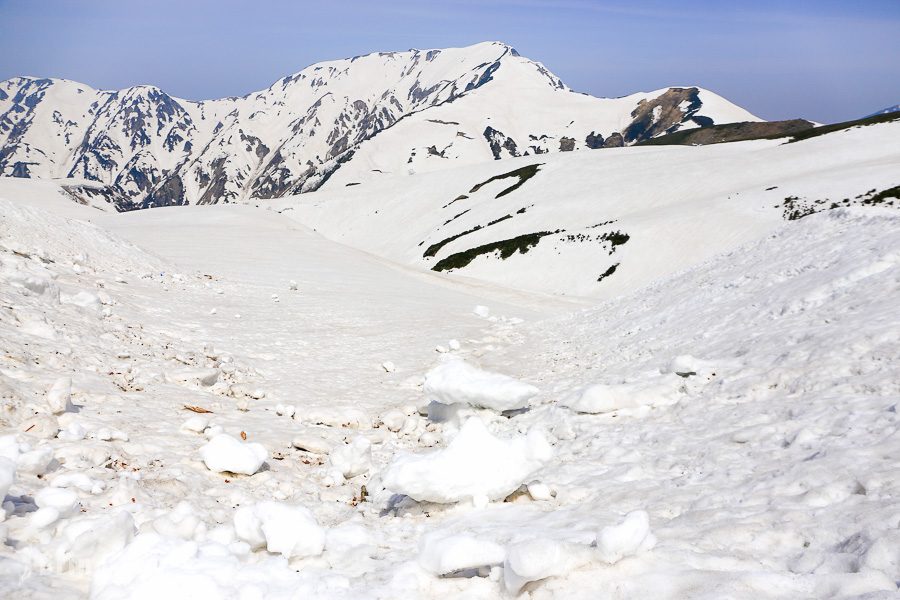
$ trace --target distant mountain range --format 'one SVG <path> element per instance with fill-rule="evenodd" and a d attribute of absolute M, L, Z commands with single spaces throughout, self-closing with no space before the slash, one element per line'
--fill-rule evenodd
<path fill-rule="evenodd" d="M 899 112 L 900 112 L 900 103 L 895 105 L 891 106 L 866 116 L 868 117 Z"/>
<path fill-rule="evenodd" d="M 754 115 L 709 91 L 696 87 L 674 87 L 607 100 L 574 92 L 540 63 L 524 58 L 508 45 L 491 41 L 464 48 L 379 53 L 316 64 L 248 96 L 197 102 L 174 98 L 158 88 L 144 85 L 117 91 L 100 91 L 70 80 L 18 77 L 0 82 L 0 176 L 76 179 L 78 194 L 108 201 L 121 210 L 169 205 L 243 202 L 365 182 L 387 175 L 428 171 L 510 157 L 631 145 L 669 133 L 721 123 L 759 121 Z"/>

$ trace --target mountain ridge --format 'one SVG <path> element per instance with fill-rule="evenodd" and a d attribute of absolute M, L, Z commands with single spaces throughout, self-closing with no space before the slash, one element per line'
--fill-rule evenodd
<path fill-rule="evenodd" d="M 19 77 L 0 82 L 0 175 L 48 178 L 80 178 L 105 184 L 86 195 L 124 210 L 167 205 L 254 201 L 363 181 L 381 174 L 441 169 L 447 166 L 522 155 L 627 145 L 676 130 L 738 120 L 759 121 L 753 115 L 702 88 L 670 88 L 613 99 L 600 99 L 574 92 L 540 63 L 523 57 L 510 46 L 496 41 L 460 48 L 382 52 L 313 64 L 245 96 L 199 101 L 180 99 L 149 83 L 110 92 L 64 79 Z"/>

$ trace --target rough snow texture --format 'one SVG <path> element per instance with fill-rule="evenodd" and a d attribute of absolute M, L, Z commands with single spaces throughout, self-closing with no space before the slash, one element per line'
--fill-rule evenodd
<path fill-rule="evenodd" d="M 512 291 L 486 283 L 409 270 L 321 238 L 282 214 L 250 207 L 222 206 L 108 214 L 73 203 L 47 183 L 18 180 L 0 186 L 0 359 L 0 539 L 0 598 L 508 598 L 515 589 L 532 600 L 552 598 L 890 598 L 898 593 L 900 341 L 900 218 L 894 209 L 860 205 L 745 229 L 740 219 L 720 218 L 717 242 L 689 228 L 710 206 L 701 202 L 667 209 L 626 186 L 622 193 L 653 227 L 631 229 L 632 243 L 655 230 L 655 243 L 693 257 L 655 263 L 655 254 L 633 255 L 635 291 L 596 304 Z M 422 416 L 424 376 L 435 364 L 434 347 L 460 339 L 459 359 L 540 386 L 542 403 L 510 415 L 484 409 L 460 432 Z M 896 171 L 895 139 L 876 127 L 785 146 L 810 154 L 770 184 L 849 191 L 886 185 Z M 585 414 L 567 405 L 594 384 L 632 388 L 670 384 L 675 401 Z M 220 434 L 269 449 L 268 465 L 249 477 L 211 471 L 200 459 L 200 447 Z M 366 439 L 368 470 L 347 479 L 327 455 L 292 447 L 293 440 L 327 453 Z M 619 149 L 632 177 L 650 156 L 676 169 L 681 151 Z M 719 179 L 722 206 L 745 204 L 742 175 L 733 169 Z M 70 410 L 54 415 L 46 397 L 56 380 L 71 377 Z M 217 369 L 212 386 L 166 374 Z M 549 461 L 535 455 L 537 430 L 554 447 Z M 573 190 L 585 205 L 604 206 L 595 194 Z M 557 195 L 560 215 L 571 209 L 570 196 Z M 247 508 L 250 526 L 239 531 L 237 513 Z M 772 150 L 767 146 L 740 155 L 747 161 Z M 101 305 L 64 301 L 91 294 Z M 735 149 L 724 146 L 706 158 L 726 158 Z M 420 502 L 392 485 L 425 492 Z M 290 280 L 301 282 L 302 294 L 284 291 Z M 385 357 L 395 362 L 394 373 L 379 368 Z M 490 550 L 469 552 L 474 539 Z M 573 277 L 588 262 L 572 262 Z"/>

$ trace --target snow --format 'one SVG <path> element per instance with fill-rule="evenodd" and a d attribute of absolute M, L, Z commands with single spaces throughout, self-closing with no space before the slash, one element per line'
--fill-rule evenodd
<path fill-rule="evenodd" d="M 512 594 L 518 594 L 526 584 L 555 576 L 562 576 L 591 561 L 591 552 L 587 547 L 577 544 L 550 539 L 539 538 L 513 544 L 508 550 L 508 555 L 503 565 L 504 583 L 506 590 Z"/>
<path fill-rule="evenodd" d="M 586 181 L 608 177 L 606 160 L 632 179 L 640 164 L 685 169 L 685 161 L 709 159 L 707 180 L 691 169 L 666 181 L 675 195 L 718 181 L 720 200 L 668 206 L 620 186 L 634 220 L 614 225 L 663 249 L 632 254 L 632 278 L 600 300 L 575 299 L 502 287 L 500 278 L 437 274 L 405 261 L 336 244 L 285 214 L 242 206 L 185 207 L 112 215 L 46 195 L 49 183 L 0 181 L 0 398 L 0 597 L 102 598 L 525 598 L 886 598 L 898 594 L 898 468 L 900 220 L 895 208 L 840 208 L 789 222 L 769 215 L 779 194 L 851 193 L 897 184 L 894 126 L 873 126 L 797 144 L 729 145 L 687 160 L 685 150 L 627 149 L 595 163 L 574 154 L 558 161 L 560 179 L 577 166 Z M 466 365 L 488 379 L 477 405 L 514 397 L 508 390 L 531 385 L 541 390 L 517 410 L 471 407 L 465 378 L 450 377 L 440 393 L 466 401 L 455 422 L 428 419 L 426 375 L 444 364 Z M 571 218 L 591 223 L 612 204 L 574 185 L 555 195 L 560 216 L 596 204 Z M 510 269 L 535 281 L 561 273 L 560 263 L 540 260 Z M 749 187 L 774 176 L 777 189 L 745 213 Z M 83 291 L 95 295 L 110 316 L 63 301 Z M 66 411 L 55 415 L 47 394 L 62 377 L 56 407 L 68 396 Z M 218 372 L 211 385 L 172 374 Z M 466 184 L 496 173 L 497 165 L 481 165 Z M 564 269 L 573 276 L 586 272 L 587 258 Z M 629 242 L 615 250 L 624 275 Z M 408 222 L 431 219 L 425 202 Z M 303 294 L 284 290 L 291 279 L 302 283 Z M 392 374 L 378 366 L 388 358 L 398 366 Z M 747 160 L 747 178 L 733 166 Z M 697 234 L 715 223 L 715 237 Z M 713 218 L 709 208 L 732 208 Z"/>
<path fill-rule="evenodd" d="M 644 407 L 664 406 L 676 403 L 678 399 L 678 394 L 674 382 L 651 384 L 593 384 L 580 391 L 575 399 L 566 403 L 572 410 L 582 413 L 597 414 Z"/>
<path fill-rule="evenodd" d="M 491 409 L 499 412 L 527 408 L 530 404 L 530 399 L 539 393 L 538 388 L 505 375 L 483 371 L 461 360 L 449 360 L 428 372 L 425 378 L 424 389 L 426 397 L 429 401 L 447 405 L 465 404 L 474 407 Z"/>
<path fill-rule="evenodd" d="M 586 137 L 594 131 L 605 136 L 628 127 L 637 104 L 664 94 L 665 89 L 617 98 L 595 98 L 570 90 L 542 65 L 519 55 L 504 43 L 490 42 L 459 48 L 380 53 L 315 64 L 244 96 L 197 102 L 171 97 L 157 87 L 140 85 L 116 91 L 95 90 L 85 84 L 61 79 L 13 78 L 0 82 L 0 111 L 10 123 L 0 134 L 1 174 L 9 176 L 24 165 L 31 177 L 56 178 L 67 196 L 110 211 L 102 184 L 112 185 L 127 207 L 150 200 L 146 182 L 178 183 L 188 203 L 256 201 L 274 192 L 308 190 L 323 183 L 340 188 L 393 173 L 420 172 L 493 160 L 493 154 L 483 134 L 488 124 L 515 140 L 522 152 L 558 152 L 563 136 L 575 140 L 577 149 L 586 149 Z M 699 111 L 717 122 L 759 120 L 746 111 L 702 89 L 700 99 L 711 104 Z M 441 148 L 442 157 L 428 151 L 428 147 Z M 105 155 L 98 157 L 93 149 L 103 146 Z"/>
<path fill-rule="evenodd" d="M 70 377 L 61 377 L 55 381 L 53 385 L 47 393 L 47 402 L 51 412 L 58 415 L 66 412 L 72 409 L 71 400 L 71 388 L 72 382 Z"/>
<path fill-rule="evenodd" d="M 650 533 L 649 516 L 645 511 L 634 511 L 626 516 L 621 524 L 604 527 L 599 533 L 597 539 L 597 547 L 602 560 L 610 564 L 614 564 L 628 556 L 651 549 L 656 543 L 656 538 Z"/>
<path fill-rule="evenodd" d="M 214 437 L 199 450 L 201 458 L 209 470 L 219 472 L 228 472 L 247 475 L 253 475 L 258 471 L 268 457 L 268 453 L 263 445 L 256 443 L 244 443 L 226 434 L 219 434 Z"/>
<path fill-rule="evenodd" d="M 235 511 L 234 520 L 235 531 L 238 538 L 248 543 L 252 549 L 256 549 L 264 546 L 269 552 L 280 554 L 286 558 L 315 556 L 322 553 L 325 545 L 325 531 L 317 524 L 313 515 L 309 510 L 301 506 L 293 506 L 276 502 L 262 502 L 251 507 L 242 507 Z"/>
<path fill-rule="evenodd" d="M 16 466 L 14 461 L 6 457 L 0 457 L 0 499 L 4 498 L 15 481 L 15 474 Z"/>
<path fill-rule="evenodd" d="M 897 185 L 896 165 L 900 160 L 900 122 L 845 131 L 785 145 L 784 140 L 764 140 L 693 147 L 638 147 L 511 158 L 405 177 L 385 177 L 363 185 L 337 188 L 272 201 L 269 205 L 331 239 L 418 269 L 431 269 L 448 256 L 493 243 L 539 232 L 551 232 L 526 252 L 517 251 L 503 259 L 497 251 L 480 255 L 464 267 L 444 272 L 456 279 L 497 284 L 533 292 L 606 299 L 637 291 L 658 279 L 698 265 L 712 257 L 768 235 L 782 225 L 784 198 L 850 200 L 872 189 L 883 190 Z M 512 193 L 495 197 L 515 179 L 498 180 L 471 193 L 472 188 L 494 177 L 539 163 L 539 171 Z M 613 247 L 600 237 L 618 232 L 629 235 L 627 242 Z M 426 256 L 426 248 L 447 241 L 432 257 Z M 476 314 L 486 319 L 492 312 L 476 306 Z M 612 265 L 618 265 L 612 275 L 599 279 Z M 342 168 L 328 183 L 338 181 Z"/>
<path fill-rule="evenodd" d="M 441 532 L 433 532 L 423 536 L 420 546 L 418 561 L 422 567 L 435 575 L 440 576 L 460 571 L 502 564 L 506 557 L 506 550 L 501 546 L 488 540 L 479 539 L 469 535 L 448 535 Z"/>
<path fill-rule="evenodd" d="M 509 440 L 496 438 L 478 418 L 471 418 L 463 424 L 458 433 L 445 448 L 418 455 L 400 456 L 391 463 L 384 474 L 383 485 L 389 490 L 409 496 L 415 500 L 439 503 L 453 503 L 467 500 L 478 503 L 484 500 L 501 500 L 517 489 L 526 479 L 552 457 L 552 449 L 543 435 L 536 429 L 523 436 L 517 436 Z"/>
<path fill-rule="evenodd" d="M 369 471 L 371 460 L 371 449 L 372 443 L 366 438 L 362 436 L 355 436 L 349 443 L 338 446 L 331 450 L 329 458 L 330 463 L 334 470 L 344 478 L 349 479 Z"/>

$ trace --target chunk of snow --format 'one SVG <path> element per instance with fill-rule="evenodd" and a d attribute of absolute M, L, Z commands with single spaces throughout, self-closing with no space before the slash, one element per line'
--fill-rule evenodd
<path fill-rule="evenodd" d="M 234 524 L 237 537 L 246 542 L 254 549 L 265 547 L 270 552 L 282 554 L 286 558 L 317 556 L 323 552 L 326 537 L 324 529 L 318 525 L 311 511 L 302 506 L 285 504 L 271 501 L 265 501 L 252 506 L 239 508 L 234 514 Z"/>
<path fill-rule="evenodd" d="M 426 398 L 430 401 L 447 405 L 462 404 L 499 411 L 522 409 L 529 406 L 529 400 L 539 392 L 538 388 L 505 375 L 483 371 L 457 358 L 446 362 L 433 369 L 426 375 L 424 387 Z"/>
<path fill-rule="evenodd" d="M 17 459 L 17 471 L 21 473 L 27 473 L 40 476 L 45 474 L 50 470 L 54 460 L 53 449 L 50 445 L 21 452 Z"/>
<path fill-rule="evenodd" d="M 277 404 L 275 408 L 276 414 L 280 416 L 285 416 L 290 418 L 294 417 L 297 408 L 293 405 L 287 405 Z"/>
<path fill-rule="evenodd" d="M 660 370 L 664 373 L 673 373 L 683 377 L 699 374 L 704 374 L 712 370 L 709 362 L 698 359 L 690 355 L 680 355 L 673 358 L 665 367 Z"/>
<path fill-rule="evenodd" d="M 78 499 L 76 493 L 68 489 L 53 487 L 48 487 L 40 490 L 34 495 L 35 504 L 40 508 L 52 508 L 58 511 L 63 516 L 73 513 L 78 507 Z"/>
<path fill-rule="evenodd" d="M 188 432 L 201 433 L 206 429 L 209 424 L 210 418 L 200 414 L 189 417 L 181 426 L 179 430 Z"/>
<path fill-rule="evenodd" d="M 415 455 L 404 455 L 395 459 L 386 470 L 383 480 L 384 487 L 397 493 L 405 494 L 416 500 L 440 503 L 451 503 L 467 500 L 479 501 L 484 498 L 491 500 L 503 499 L 516 489 L 551 457 L 553 450 L 543 435 L 537 430 L 530 431 L 527 436 L 520 436 L 507 440 L 495 438 L 479 419 L 473 418 L 467 421 L 446 448 Z"/>
<path fill-rule="evenodd" d="M 109 557 L 121 551 L 134 538 L 134 522 L 130 514 L 124 511 L 113 512 L 96 515 L 85 515 L 65 521 L 57 533 L 52 549 L 52 553 L 56 567 L 63 571 L 89 572 Z"/>
<path fill-rule="evenodd" d="M 437 576 L 445 575 L 463 570 L 498 565 L 503 563 L 506 557 L 506 550 L 501 546 L 491 541 L 464 534 L 448 534 L 444 532 L 432 532 L 422 537 L 419 549 L 418 562 L 423 568 Z"/>
<path fill-rule="evenodd" d="M 526 488 L 529 495 L 533 500 L 551 500 L 553 497 L 553 493 L 549 486 L 540 482 L 532 482 L 527 484 Z"/>
<path fill-rule="evenodd" d="M 656 406 L 674 404 L 677 400 L 673 388 L 665 384 L 646 385 L 628 384 L 593 384 L 583 389 L 575 399 L 568 402 L 568 407 L 580 413 L 597 414 L 611 412 L 618 410 L 637 408 L 643 406 Z"/>
<path fill-rule="evenodd" d="M 515 594 L 519 592 L 523 586 L 532 581 L 538 581 L 553 576 L 561 576 L 589 562 L 592 557 L 592 549 L 583 545 L 551 539 L 534 539 L 514 544 L 507 549 L 507 557 L 503 567 L 504 585 L 508 592 Z"/>
<path fill-rule="evenodd" d="M 342 474 L 344 478 L 348 479 L 364 473 L 368 471 L 371 465 L 371 442 L 363 436 L 355 436 L 348 444 L 336 446 L 331 452 L 329 459 L 331 466 Z"/>
<path fill-rule="evenodd" d="M 387 411 L 381 415 L 381 421 L 389 431 L 396 432 L 400 431 L 406 421 L 407 415 L 401 411 L 396 409 L 392 409 Z"/>
<path fill-rule="evenodd" d="M 16 463 L 12 460 L 4 456 L 0 456 L 0 504 L 2 504 L 4 498 L 8 492 L 15 480 Z M 0 516 L 1 518 L 4 512 L 0 509 Z"/>
<path fill-rule="evenodd" d="M 295 436 L 292 441 L 292 446 L 297 449 L 306 451 L 311 453 L 324 455 L 330 453 L 332 448 L 332 444 L 320 436 L 309 433 L 302 433 Z"/>
<path fill-rule="evenodd" d="M 490 315 L 490 309 L 486 306 L 480 305 L 476 305 L 473 310 L 473 313 L 477 316 L 484 318 L 488 318 Z"/>
<path fill-rule="evenodd" d="M 218 369 L 212 368 L 207 369 L 189 369 L 170 372 L 166 372 L 166 380 L 173 383 L 196 383 L 206 387 L 211 386 L 217 381 L 220 373 Z"/>
<path fill-rule="evenodd" d="M 71 388 L 72 382 L 71 377 L 60 377 L 53 384 L 47 394 L 47 403 L 53 414 L 61 414 L 72 410 L 71 399 Z"/>
<path fill-rule="evenodd" d="M 95 294 L 86 290 L 82 290 L 72 295 L 61 295 L 61 302 L 74 305 L 76 306 L 94 311 L 99 311 L 101 308 L 101 302 L 99 297 Z"/>
<path fill-rule="evenodd" d="M 394 372 L 396 367 L 395 366 L 393 362 L 389 361 L 386 361 L 382 363 L 382 367 L 385 371 L 389 373 Z"/>
<path fill-rule="evenodd" d="M 98 482 L 96 482 L 83 473 L 77 472 L 66 472 L 54 477 L 50 485 L 56 488 L 74 488 L 87 493 L 92 493 L 97 487 Z"/>
<path fill-rule="evenodd" d="M 268 452 L 260 443 L 244 443 L 226 434 L 219 434 L 213 438 L 206 444 L 200 448 L 200 455 L 208 469 L 218 472 L 229 472 L 247 475 L 252 475 L 257 472 L 268 457 Z"/>
<path fill-rule="evenodd" d="M 326 536 L 325 549 L 330 553 L 345 553 L 355 548 L 372 546 L 373 542 L 373 537 L 369 528 L 359 523 L 345 522 L 326 531 Z"/>
<path fill-rule="evenodd" d="M 53 415 L 40 414 L 24 420 L 18 426 L 19 431 L 25 433 L 29 436 L 41 439 L 51 439 L 58 436 L 60 429 L 57 417 Z"/>
<path fill-rule="evenodd" d="M 650 531 L 649 518 L 647 512 L 638 510 L 628 513 L 623 521 L 617 525 L 604 527 L 599 533 L 597 539 L 597 548 L 602 561 L 613 564 L 624 558 L 651 549 L 656 543 L 656 539 Z"/>
<path fill-rule="evenodd" d="M 461 347 L 461 345 L 459 341 L 455 339 L 451 339 L 448 343 L 448 348 L 453 351 L 458 351 Z"/>

